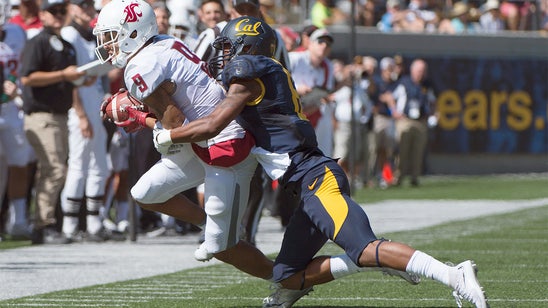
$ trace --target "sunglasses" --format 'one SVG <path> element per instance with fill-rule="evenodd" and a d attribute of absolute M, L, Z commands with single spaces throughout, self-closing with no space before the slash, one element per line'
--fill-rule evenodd
<path fill-rule="evenodd" d="M 55 16 L 59 15 L 63 15 L 63 16 L 67 14 L 67 8 L 63 6 L 56 6 L 58 7 L 53 7 L 47 10 L 50 13 Z"/>
<path fill-rule="evenodd" d="M 333 43 L 333 41 L 331 39 L 327 38 L 321 38 L 317 39 L 317 41 L 318 44 L 321 44 L 325 43 L 329 48 Z"/>

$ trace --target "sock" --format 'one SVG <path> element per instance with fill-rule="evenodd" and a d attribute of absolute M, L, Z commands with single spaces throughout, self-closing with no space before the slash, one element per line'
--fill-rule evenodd
<path fill-rule="evenodd" d="M 101 217 L 99 214 L 99 209 L 103 206 L 101 198 L 89 198 L 89 196 L 86 200 L 86 204 L 87 214 L 86 218 L 87 232 L 91 234 L 96 234 L 103 228 Z"/>
<path fill-rule="evenodd" d="M 333 256 L 330 259 L 330 267 L 331 273 L 335 280 L 347 276 L 361 271 L 361 268 L 356 265 L 345 253 L 341 255 Z"/>
<path fill-rule="evenodd" d="M 124 220 L 129 220 L 128 217 L 129 209 L 129 205 L 128 201 L 117 201 L 116 204 L 116 211 L 117 223 Z"/>
<path fill-rule="evenodd" d="M 62 232 L 66 235 L 69 236 L 75 234 L 77 230 L 79 220 L 77 216 L 69 216 L 65 215 L 63 218 Z"/>
<path fill-rule="evenodd" d="M 79 223 L 79 213 L 80 205 L 83 199 L 72 199 L 66 198 L 62 200 L 63 214 L 63 220 L 62 231 L 65 235 L 69 236 L 74 234 L 77 232 Z"/>
<path fill-rule="evenodd" d="M 10 210 L 13 211 L 14 217 L 14 221 L 12 222 L 16 225 L 26 225 L 27 223 L 27 213 L 26 198 L 19 198 L 11 200 L 10 201 Z"/>
<path fill-rule="evenodd" d="M 441 262 L 427 254 L 417 250 L 412 256 L 408 264 L 407 263 L 406 271 L 410 273 L 414 273 L 440 282 L 448 286 L 453 287 L 454 282 L 451 282 L 450 276 L 452 277 L 453 268 Z"/>

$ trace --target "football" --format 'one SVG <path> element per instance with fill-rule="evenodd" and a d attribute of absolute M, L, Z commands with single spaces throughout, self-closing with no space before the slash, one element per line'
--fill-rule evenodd
<path fill-rule="evenodd" d="M 129 119 L 128 108 L 133 108 L 140 111 L 148 112 L 148 107 L 134 97 L 125 89 L 120 89 L 119 91 L 105 101 L 103 103 L 101 107 L 102 118 L 106 118 L 116 123 L 120 123 L 125 121 Z"/>

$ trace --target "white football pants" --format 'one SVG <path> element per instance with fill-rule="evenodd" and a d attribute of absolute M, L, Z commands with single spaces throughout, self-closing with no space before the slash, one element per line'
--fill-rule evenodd
<path fill-rule="evenodd" d="M 202 245 L 211 254 L 223 251 L 237 244 L 240 239 L 240 235 L 242 231 L 241 222 L 249 199 L 249 185 L 257 164 L 256 158 L 252 154 L 238 164 L 230 168 L 212 166 L 206 164 L 194 154 L 190 144 L 178 144 L 171 147 L 179 147 L 180 152 L 163 156 L 161 160 L 145 173 L 131 189 L 131 195 L 136 201 L 146 204 L 163 203 L 179 193 L 205 183 L 204 201 L 207 217 L 205 231 L 205 241 Z"/>

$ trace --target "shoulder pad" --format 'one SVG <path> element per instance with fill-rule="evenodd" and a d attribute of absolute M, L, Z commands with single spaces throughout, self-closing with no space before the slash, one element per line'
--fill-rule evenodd
<path fill-rule="evenodd" d="M 254 56 L 237 56 L 229 62 L 223 70 L 223 83 L 228 86 L 236 79 L 253 79 L 261 77 L 265 72 L 266 67 L 263 62 L 260 61 L 262 57 Z"/>

